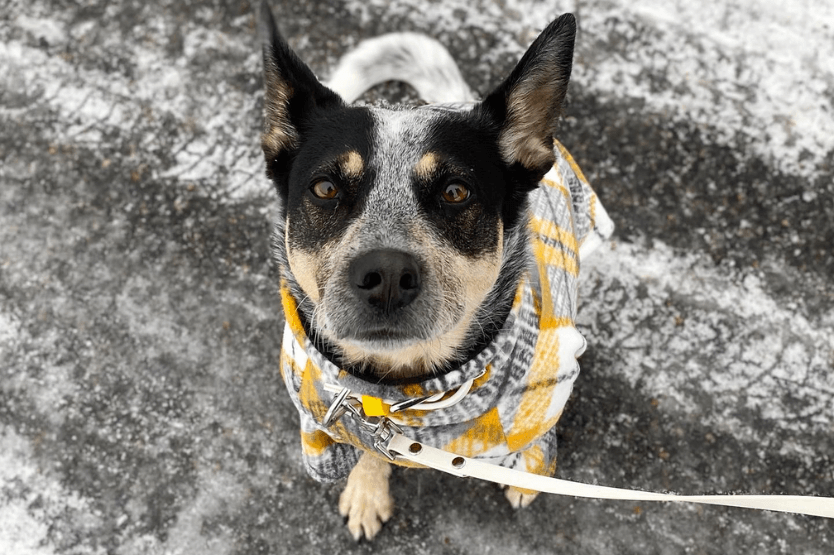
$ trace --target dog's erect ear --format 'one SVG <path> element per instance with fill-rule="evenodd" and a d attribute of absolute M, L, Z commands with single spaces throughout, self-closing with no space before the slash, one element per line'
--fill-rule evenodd
<path fill-rule="evenodd" d="M 571 71 L 576 28 L 575 17 L 571 14 L 565 14 L 548 25 L 530 47 L 507 79 L 485 98 L 480 107 L 499 124 L 499 143 L 501 154 L 507 164 L 511 166 L 518 164 L 539 178 L 547 172 L 554 162 L 553 142 L 556 126 L 561 115 Z"/>
<path fill-rule="evenodd" d="M 290 155 L 300 144 L 305 123 L 317 110 L 344 105 L 342 99 L 335 93 L 321 84 L 307 65 L 299 59 L 279 33 L 272 13 L 267 2 L 263 0 L 261 6 L 259 32 L 263 47 L 265 96 L 264 101 L 264 128 L 262 138 L 262 146 L 266 159 L 267 173 L 281 189 L 287 176 L 278 175 L 286 171 Z"/>

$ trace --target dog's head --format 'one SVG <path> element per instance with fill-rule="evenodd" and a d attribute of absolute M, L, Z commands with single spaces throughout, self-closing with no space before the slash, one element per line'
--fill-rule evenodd
<path fill-rule="evenodd" d="M 553 136 L 565 96 L 571 68 L 575 27 L 573 16 L 564 15 L 549 25 L 528 50 L 509 77 L 471 111 L 455 111 L 436 107 L 396 108 L 346 106 L 338 95 L 322 85 L 279 35 L 268 7 L 264 11 L 265 122 L 262 142 L 268 175 L 278 192 L 283 207 L 277 247 L 284 275 L 299 300 L 299 310 L 315 338 L 348 367 L 367 369 L 378 377 L 406 378 L 426 375 L 462 358 L 501 326 L 512 302 L 520 275 L 526 265 L 526 197 L 554 163 Z"/>

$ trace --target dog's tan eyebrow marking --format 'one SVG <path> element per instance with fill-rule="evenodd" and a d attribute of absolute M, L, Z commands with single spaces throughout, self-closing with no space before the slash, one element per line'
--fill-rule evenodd
<path fill-rule="evenodd" d="M 429 151 L 422 156 L 414 167 L 414 173 L 419 179 L 426 180 L 430 180 L 437 173 L 440 168 L 440 158 L 436 153 Z"/>
<path fill-rule="evenodd" d="M 355 150 L 351 150 L 340 155 L 336 160 L 339 170 L 346 179 L 351 180 L 359 179 L 364 174 L 365 163 L 361 155 Z"/>

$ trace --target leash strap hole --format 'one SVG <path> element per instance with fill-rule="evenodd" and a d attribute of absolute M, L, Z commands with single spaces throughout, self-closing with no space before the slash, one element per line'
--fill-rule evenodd
<path fill-rule="evenodd" d="M 422 450 L 422 446 L 420 443 L 414 442 L 409 447 L 409 452 L 412 454 L 419 454 Z"/>
<path fill-rule="evenodd" d="M 462 468 L 465 464 L 466 460 L 462 457 L 458 456 L 453 459 L 451 465 L 452 463 L 452 466 L 458 469 Z"/>

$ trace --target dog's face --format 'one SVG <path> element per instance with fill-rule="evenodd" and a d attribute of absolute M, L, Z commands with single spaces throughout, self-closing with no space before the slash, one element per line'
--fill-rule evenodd
<path fill-rule="evenodd" d="M 506 313 L 525 262 L 525 198 L 552 164 L 553 130 L 562 106 L 570 70 L 574 30 L 572 20 L 551 25 L 529 50 L 511 76 L 481 103 L 466 112 L 427 106 L 416 108 L 349 107 L 319 82 L 279 36 L 269 16 L 268 41 L 264 48 L 265 78 L 265 129 L 262 139 L 268 173 L 281 196 L 283 220 L 277 240 L 284 275 L 300 301 L 299 308 L 312 332 L 348 364 L 394 378 L 423 376 L 455 360 L 480 339 L 484 327 L 495 327 Z"/>

